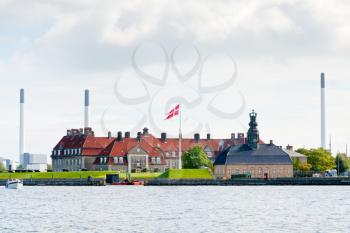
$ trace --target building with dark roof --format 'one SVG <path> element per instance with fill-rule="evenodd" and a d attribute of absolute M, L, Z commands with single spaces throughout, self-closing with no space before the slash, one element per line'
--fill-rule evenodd
<path fill-rule="evenodd" d="M 233 145 L 222 151 L 217 157 L 214 163 L 214 173 L 215 177 L 220 178 L 227 179 L 236 174 L 244 174 L 249 175 L 253 178 L 264 178 L 293 177 L 293 164 L 289 154 L 284 151 L 281 147 L 275 146 L 271 140 L 269 144 L 262 144 L 259 137 L 259 132 L 257 128 L 258 125 L 256 121 L 257 113 L 253 110 L 250 114 L 250 118 L 249 129 L 247 135 L 247 142 L 243 144 Z"/>

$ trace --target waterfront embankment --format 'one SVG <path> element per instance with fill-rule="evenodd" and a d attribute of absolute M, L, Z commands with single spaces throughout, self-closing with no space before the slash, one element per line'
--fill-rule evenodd
<path fill-rule="evenodd" d="M 269 185 L 322 185 L 350 185 L 350 178 L 338 178 L 286 178 L 266 179 L 230 179 L 226 180 L 206 179 L 150 179 L 145 181 L 145 185 L 150 186 L 246 186 Z"/>

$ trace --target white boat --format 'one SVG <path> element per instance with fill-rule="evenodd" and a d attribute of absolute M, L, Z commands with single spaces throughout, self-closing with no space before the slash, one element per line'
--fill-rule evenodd
<path fill-rule="evenodd" d="M 23 187 L 23 181 L 22 181 L 18 179 L 10 179 L 8 180 L 7 181 L 5 187 L 11 189 L 18 189 Z"/>

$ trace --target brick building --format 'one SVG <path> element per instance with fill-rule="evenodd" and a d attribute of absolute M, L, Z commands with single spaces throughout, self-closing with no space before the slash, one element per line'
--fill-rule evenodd
<path fill-rule="evenodd" d="M 91 170 L 114 170 L 124 172 L 128 170 L 137 171 L 147 170 L 150 171 L 163 171 L 167 168 L 178 168 L 178 138 L 167 138 L 167 133 L 162 133 L 160 138 L 156 137 L 149 133 L 146 127 L 134 137 L 130 137 L 130 132 L 125 132 L 123 136 L 122 132 L 117 132 L 117 137 L 112 137 L 110 133 L 105 137 L 96 137 L 90 127 L 83 129 L 75 129 L 67 130 L 67 133 L 52 150 L 51 158 L 54 172 L 63 170 L 76 171 L 84 169 Z M 227 139 L 212 139 L 210 134 L 207 134 L 205 138 L 201 139 L 199 134 L 195 134 L 193 138 L 182 138 L 182 153 L 189 150 L 192 146 L 201 146 L 207 154 L 208 158 L 214 161 L 217 155 L 227 147 L 244 143 L 245 140 L 243 132 L 238 134 L 231 134 L 231 137 Z"/>
<path fill-rule="evenodd" d="M 272 141 L 267 145 L 260 142 L 256 119 L 257 115 L 254 111 L 250 115 L 249 129 L 247 135 L 247 143 L 244 144 L 232 145 L 227 148 L 218 155 L 214 163 L 214 176 L 217 178 L 229 179 L 233 174 L 248 174 L 255 178 L 262 178 L 269 177 L 273 178 L 282 177 L 293 177 L 293 164 L 290 155 L 280 147 L 274 145 Z"/>

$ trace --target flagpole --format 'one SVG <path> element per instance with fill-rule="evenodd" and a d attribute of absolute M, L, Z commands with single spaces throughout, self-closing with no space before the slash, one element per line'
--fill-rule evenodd
<path fill-rule="evenodd" d="M 182 113 L 181 108 L 179 104 L 179 148 L 178 155 L 179 159 L 178 164 L 179 169 L 182 169 L 182 157 L 181 159 L 182 154 L 181 141 L 182 137 L 181 124 L 181 111 Z"/>

